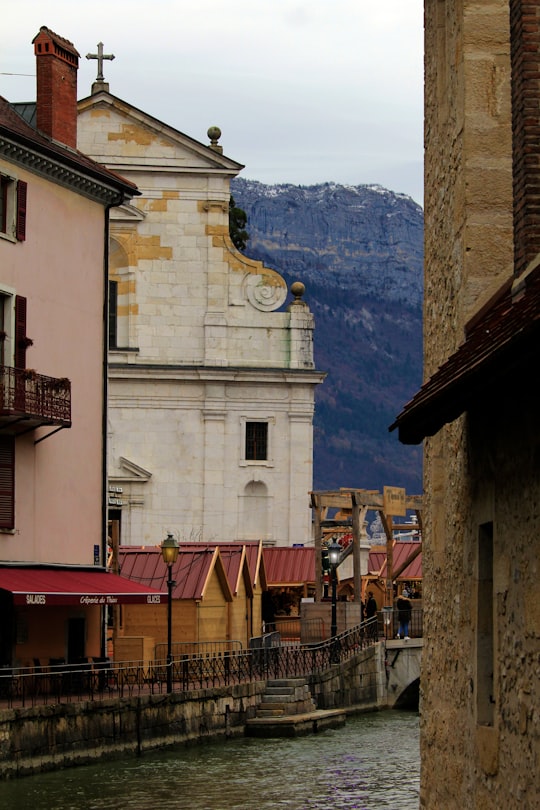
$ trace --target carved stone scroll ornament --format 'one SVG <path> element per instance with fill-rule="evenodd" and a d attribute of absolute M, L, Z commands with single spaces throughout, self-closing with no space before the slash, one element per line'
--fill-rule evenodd
<path fill-rule="evenodd" d="M 266 275 L 262 275 L 248 274 L 244 280 L 244 288 L 246 296 L 250 303 L 257 309 L 261 311 L 272 311 L 277 309 L 284 304 L 287 294 L 287 289 L 285 284 L 282 279 Z"/>

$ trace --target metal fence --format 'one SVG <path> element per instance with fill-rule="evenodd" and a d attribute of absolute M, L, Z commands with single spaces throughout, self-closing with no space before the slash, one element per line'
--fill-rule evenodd
<path fill-rule="evenodd" d="M 378 629 L 380 636 L 387 640 L 395 638 L 398 633 L 399 627 L 398 610 L 393 608 L 384 608 L 379 614 Z M 413 608 L 411 611 L 411 619 L 409 623 L 409 636 L 412 638 L 421 638 L 423 635 L 423 608 Z"/>
<path fill-rule="evenodd" d="M 174 692 L 233 685 L 253 681 L 309 675 L 348 659 L 360 650 L 378 641 L 377 622 L 374 618 L 323 643 L 291 646 L 281 644 L 274 634 L 268 634 L 269 644 L 262 636 L 260 644 L 255 643 L 250 650 L 226 650 L 214 655 L 175 654 L 172 663 L 172 688 Z M 165 693 L 167 689 L 167 664 L 165 660 L 118 663 L 103 659 L 96 659 L 88 664 L 25 668 L 0 668 L 0 705 L 14 707 L 90 701 Z"/>

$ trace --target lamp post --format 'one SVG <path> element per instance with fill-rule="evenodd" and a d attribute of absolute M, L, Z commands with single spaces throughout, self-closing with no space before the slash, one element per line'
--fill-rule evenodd
<path fill-rule="evenodd" d="M 332 661 L 336 661 L 336 644 L 335 640 L 337 635 L 337 568 L 339 564 L 342 550 L 340 545 L 333 539 L 331 543 L 327 546 L 329 562 L 331 570 L 331 625 L 332 653 L 331 657 Z"/>
<path fill-rule="evenodd" d="M 167 693 L 172 693 L 172 688 L 173 672 L 172 663 L 173 659 L 172 654 L 172 590 L 175 582 L 172 578 L 172 567 L 178 558 L 179 550 L 179 546 L 178 542 L 170 532 L 161 544 L 161 551 L 163 559 L 168 569 L 168 578 L 167 582 L 168 592 L 167 617 Z"/>

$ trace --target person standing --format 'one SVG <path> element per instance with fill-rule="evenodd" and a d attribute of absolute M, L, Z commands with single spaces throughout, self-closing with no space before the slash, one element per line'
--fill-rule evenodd
<path fill-rule="evenodd" d="M 412 609 L 410 599 L 402 594 L 397 598 L 397 605 L 399 626 L 397 638 L 402 638 L 405 640 L 409 640 L 409 626 L 411 618 Z"/>
<path fill-rule="evenodd" d="M 365 609 L 366 620 L 369 622 L 368 627 L 368 633 L 371 638 L 376 638 L 378 634 L 377 631 L 377 622 L 376 618 L 377 612 L 377 604 L 372 591 L 369 591 Z"/>

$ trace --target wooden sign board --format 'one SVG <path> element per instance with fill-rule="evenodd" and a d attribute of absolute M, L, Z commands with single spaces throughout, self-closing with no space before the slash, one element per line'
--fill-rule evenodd
<path fill-rule="evenodd" d="M 386 515 L 395 516 L 406 516 L 406 493 L 404 488 L 392 487 L 384 486 L 383 493 L 383 510 Z"/>

